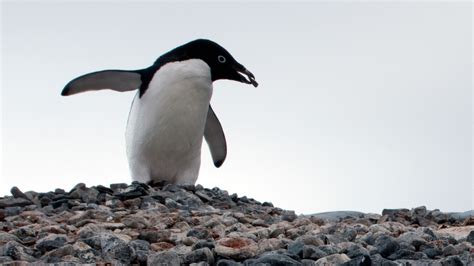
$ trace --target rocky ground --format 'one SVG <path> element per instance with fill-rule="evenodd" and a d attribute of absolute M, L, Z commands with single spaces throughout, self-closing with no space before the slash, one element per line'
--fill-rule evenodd
<path fill-rule="evenodd" d="M 172 265 L 340 265 L 474 265 L 474 213 L 443 213 L 437 210 L 428 211 L 424 206 L 413 209 L 383 210 L 382 215 L 353 212 L 340 212 L 298 216 L 293 212 L 274 207 L 271 203 L 258 201 L 226 192 L 218 188 L 208 189 L 199 185 L 182 187 L 160 184 L 151 186 L 139 183 L 89 187 L 79 183 L 69 192 L 59 189 L 49 193 L 23 192 L 15 187 L 11 189 L 12 195 L 0 199 L 0 264 L 22 265 L 31 262 L 42 262 L 69 265 L 90 263 Z"/>

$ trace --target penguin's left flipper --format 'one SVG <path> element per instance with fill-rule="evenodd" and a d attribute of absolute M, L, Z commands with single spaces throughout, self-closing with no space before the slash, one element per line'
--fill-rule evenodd
<path fill-rule="evenodd" d="M 223 163 L 226 157 L 227 149 L 225 136 L 221 125 L 213 110 L 209 104 L 209 107 L 207 117 L 204 134 L 205 139 L 208 144 L 213 160 L 215 166 L 220 167 Z"/>
<path fill-rule="evenodd" d="M 105 89 L 109 89 L 121 92 L 134 90 L 139 88 L 142 82 L 141 79 L 141 75 L 139 71 L 115 70 L 104 70 L 83 75 L 74 79 L 67 84 L 62 91 L 61 95 L 66 96 L 75 94 L 87 91 L 92 91 Z"/>

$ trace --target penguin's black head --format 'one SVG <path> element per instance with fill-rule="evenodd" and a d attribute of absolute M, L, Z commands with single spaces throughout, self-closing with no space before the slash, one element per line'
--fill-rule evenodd
<path fill-rule="evenodd" d="M 245 68 L 242 64 L 238 63 L 228 51 L 218 44 L 212 41 L 204 39 L 198 39 L 185 44 L 170 51 L 159 58 L 157 60 L 154 65 L 162 65 L 168 62 L 178 61 L 182 61 L 190 59 L 200 59 L 204 61 L 210 66 L 212 81 L 223 79 L 234 80 L 255 86 L 256 88 L 258 85 L 253 74 Z"/>

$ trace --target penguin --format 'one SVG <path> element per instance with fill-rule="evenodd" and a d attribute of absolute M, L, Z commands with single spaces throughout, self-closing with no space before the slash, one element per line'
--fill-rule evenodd
<path fill-rule="evenodd" d="M 137 90 L 131 105 L 125 133 L 126 151 L 132 180 L 147 183 L 168 183 L 180 185 L 194 185 L 198 177 L 201 161 L 201 150 L 203 138 L 207 141 L 215 167 L 220 167 L 226 158 L 227 146 L 223 128 L 210 104 L 213 91 L 213 82 L 222 79 L 232 80 L 258 87 L 254 75 L 241 64 L 224 48 L 211 40 L 197 39 L 173 49 L 159 57 L 150 67 L 136 70 L 105 70 L 89 73 L 78 77 L 67 83 L 61 93 L 63 97 L 89 91 L 108 89 L 123 92 Z"/>

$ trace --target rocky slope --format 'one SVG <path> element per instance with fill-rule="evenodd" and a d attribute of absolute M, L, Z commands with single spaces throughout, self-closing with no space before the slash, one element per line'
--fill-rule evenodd
<path fill-rule="evenodd" d="M 271 203 L 258 201 L 226 192 L 218 188 L 208 189 L 199 185 L 180 187 L 173 185 L 132 183 L 87 188 L 84 184 L 78 184 L 69 192 L 59 189 L 49 193 L 23 192 L 15 187 L 11 189 L 12 195 L 0 199 L 0 263 L 20 265 L 27 262 L 39 262 L 73 264 L 94 263 L 166 265 L 190 264 L 197 265 L 380 265 L 463 265 L 474 264 L 474 213 L 452 214 L 426 210 L 423 206 L 413 209 L 383 210 L 382 215 L 351 212 L 327 213 L 303 216 L 298 216 L 293 212 L 274 207 Z"/>

